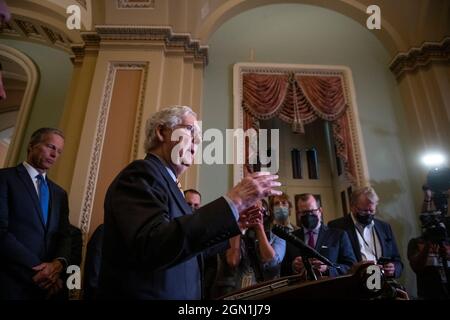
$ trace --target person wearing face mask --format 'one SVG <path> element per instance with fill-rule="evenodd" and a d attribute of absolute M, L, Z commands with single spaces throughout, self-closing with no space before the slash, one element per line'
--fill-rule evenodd
<path fill-rule="evenodd" d="M 285 253 L 286 242 L 271 232 L 270 227 L 265 225 L 265 219 L 256 219 L 247 229 L 245 234 L 234 237 L 230 239 L 230 245 L 228 249 L 225 253 L 219 255 L 219 263 L 216 278 L 212 290 L 212 298 L 218 298 L 236 291 L 264 281 L 272 280 L 279 277 L 281 263 Z M 266 217 L 267 204 L 262 199 L 253 207 L 247 211 L 260 211 L 263 218 Z"/>
<path fill-rule="evenodd" d="M 290 232 L 294 231 L 297 228 L 291 224 L 289 217 L 290 217 L 292 205 L 287 194 L 283 193 L 283 194 L 269 198 L 269 202 L 271 210 L 271 216 L 273 220 L 272 223 L 275 224 L 280 225 L 286 228 L 286 230 Z"/>
<path fill-rule="evenodd" d="M 336 229 L 328 228 L 322 221 L 322 209 L 313 194 L 308 193 L 300 195 L 297 201 L 297 210 L 296 214 L 297 222 L 300 228 L 294 231 L 293 235 L 304 241 L 306 244 L 315 249 L 321 254 L 341 268 L 330 268 L 316 259 L 308 259 L 312 266 L 319 275 L 333 277 L 345 274 L 356 261 L 348 236 L 344 231 Z M 306 271 L 301 250 L 292 244 L 287 243 L 286 252 L 281 269 L 281 275 L 286 276 L 294 274 L 306 274 Z"/>
<path fill-rule="evenodd" d="M 387 277 L 400 278 L 403 269 L 403 265 L 398 250 L 395 238 L 390 225 L 387 223 L 375 218 L 376 213 L 376 209 L 379 199 L 374 189 L 370 187 L 362 187 L 352 191 L 351 202 L 351 213 L 343 217 L 330 222 L 329 226 L 344 230 L 346 231 L 349 237 L 356 257 L 358 261 L 373 261 L 383 267 L 384 272 Z"/>

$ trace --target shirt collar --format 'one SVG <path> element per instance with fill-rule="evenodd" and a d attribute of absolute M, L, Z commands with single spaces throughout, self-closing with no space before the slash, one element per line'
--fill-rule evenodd
<path fill-rule="evenodd" d="M 44 178 L 45 180 L 46 178 L 46 172 L 42 173 L 41 173 L 37 170 L 31 165 L 28 162 L 24 161 L 23 164 L 28 173 L 32 179 L 35 179 L 37 175 L 41 174 Z"/>
<path fill-rule="evenodd" d="M 177 177 L 176 177 L 174 172 L 173 171 L 163 159 L 156 154 L 155 153 L 151 153 L 151 154 L 159 159 L 164 166 L 171 177 L 175 183 L 176 181 L 177 183 Z"/>

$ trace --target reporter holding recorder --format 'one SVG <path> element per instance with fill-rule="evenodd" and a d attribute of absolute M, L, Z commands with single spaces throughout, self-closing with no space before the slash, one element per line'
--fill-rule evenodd
<path fill-rule="evenodd" d="M 361 187 L 354 190 L 351 197 L 351 213 L 341 218 L 329 222 L 328 226 L 346 231 L 350 239 L 354 253 L 358 262 L 363 261 L 373 261 L 382 265 L 385 275 L 392 278 L 399 278 L 403 270 L 403 266 L 394 235 L 391 226 L 387 223 L 376 218 L 377 208 L 379 198 L 375 191 L 372 187 Z"/>

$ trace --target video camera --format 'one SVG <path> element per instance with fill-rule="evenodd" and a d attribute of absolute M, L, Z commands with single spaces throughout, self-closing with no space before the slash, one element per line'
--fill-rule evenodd
<path fill-rule="evenodd" d="M 422 235 L 425 240 L 428 240 L 434 243 L 441 243 L 447 239 L 447 229 L 450 224 L 447 216 L 448 208 L 448 191 L 450 188 L 450 168 L 437 168 L 430 170 L 427 176 L 427 184 L 423 186 L 423 190 L 431 190 L 433 193 L 432 200 L 435 206 L 436 210 L 431 212 L 424 212 L 420 214 L 420 219 L 422 226 Z"/>

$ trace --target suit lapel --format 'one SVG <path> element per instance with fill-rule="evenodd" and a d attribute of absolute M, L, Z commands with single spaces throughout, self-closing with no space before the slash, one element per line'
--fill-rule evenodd
<path fill-rule="evenodd" d="M 184 215 L 192 213 L 192 209 L 188 206 L 186 201 L 183 195 L 179 189 L 176 183 L 167 171 L 166 167 L 164 165 L 159 158 L 151 154 L 148 154 L 145 159 L 153 161 L 158 165 L 162 174 L 168 185 L 173 197 L 176 201 L 178 204 Z"/>
<path fill-rule="evenodd" d="M 47 178 L 47 182 L 49 189 L 50 196 L 49 200 L 49 204 L 47 226 L 48 229 L 51 229 L 52 225 L 53 224 L 55 220 L 52 218 L 55 217 L 54 211 L 55 211 L 54 201 L 55 197 L 55 190 L 53 182 L 48 179 Z"/>
<path fill-rule="evenodd" d="M 355 228 L 355 226 L 351 217 L 351 213 L 350 213 L 345 217 L 345 221 L 346 225 L 345 229 L 348 230 L 348 235 L 350 239 L 353 249 L 354 252 L 358 261 L 361 261 L 362 259 L 359 242 L 357 236 Z"/>
<path fill-rule="evenodd" d="M 316 242 L 315 247 L 319 251 L 326 237 L 327 229 L 328 229 L 322 222 L 321 225 L 319 229 L 318 237 Z"/>
<path fill-rule="evenodd" d="M 377 235 L 381 248 L 381 256 L 384 256 L 387 251 L 386 248 L 387 240 L 387 236 L 384 231 L 382 227 L 380 225 L 379 221 L 375 219 L 374 221 L 374 225 L 375 231 Z"/>
<path fill-rule="evenodd" d="M 45 224 L 44 224 L 42 211 L 40 207 L 39 199 L 34 185 L 26 169 L 23 165 L 24 164 L 19 164 L 21 165 L 17 166 L 18 175 L 20 179 L 23 183 L 27 191 L 31 198 L 37 213 L 38 217 L 41 222 L 42 225 L 45 229 Z"/>

